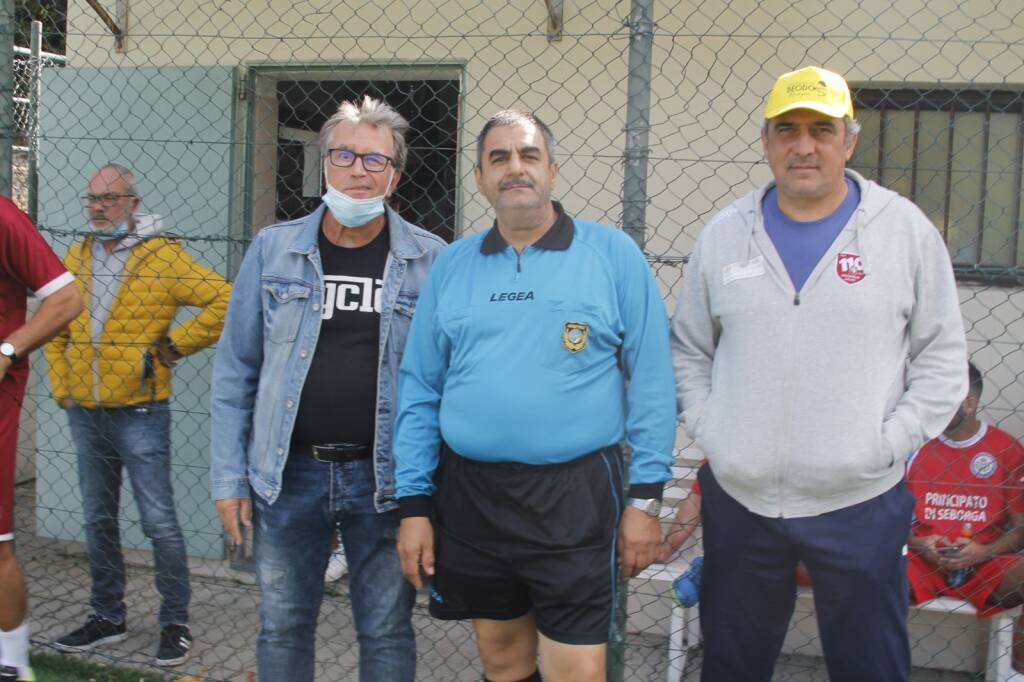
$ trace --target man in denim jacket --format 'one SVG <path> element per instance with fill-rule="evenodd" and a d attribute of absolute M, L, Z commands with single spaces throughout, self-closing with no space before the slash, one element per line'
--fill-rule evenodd
<path fill-rule="evenodd" d="M 242 543 L 241 526 L 252 526 L 257 573 L 263 596 L 257 654 L 259 680 L 313 680 L 315 631 L 323 590 L 324 573 L 337 529 L 350 564 L 352 609 L 360 644 L 360 681 L 412 681 L 415 673 L 415 647 L 410 617 L 415 592 L 401 575 L 395 544 L 398 521 L 391 440 L 399 363 L 421 286 L 443 240 L 405 221 L 383 203 L 398 184 L 407 154 L 405 120 L 385 103 L 366 97 L 361 104 L 345 102 L 323 126 L 320 137 L 327 188 L 323 205 L 307 217 L 262 229 L 251 245 L 238 273 L 214 367 L 212 413 L 212 489 L 220 519 L 235 543 Z"/>

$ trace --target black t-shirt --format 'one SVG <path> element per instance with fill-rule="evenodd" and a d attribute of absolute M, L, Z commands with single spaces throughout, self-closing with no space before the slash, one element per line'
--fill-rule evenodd
<path fill-rule="evenodd" d="M 319 249 L 324 275 L 324 299 L 321 311 L 321 330 L 313 359 L 302 390 L 291 443 L 293 449 L 319 444 L 343 442 L 373 445 L 376 404 L 379 333 L 383 276 L 389 248 L 388 230 L 386 225 L 379 235 L 366 245 L 355 248 L 340 247 L 331 243 L 320 229 Z"/>

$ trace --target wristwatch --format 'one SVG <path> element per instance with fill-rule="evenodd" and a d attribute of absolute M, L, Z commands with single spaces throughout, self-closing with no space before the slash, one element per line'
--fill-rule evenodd
<path fill-rule="evenodd" d="M 9 342 L 5 341 L 0 344 L 0 355 L 5 356 L 10 359 L 12 364 L 17 362 L 21 359 L 17 354 L 14 346 Z"/>
<path fill-rule="evenodd" d="M 656 498 L 646 499 L 629 498 L 628 502 L 628 506 L 642 511 L 654 518 L 658 518 L 661 510 L 662 504 L 661 500 Z"/>

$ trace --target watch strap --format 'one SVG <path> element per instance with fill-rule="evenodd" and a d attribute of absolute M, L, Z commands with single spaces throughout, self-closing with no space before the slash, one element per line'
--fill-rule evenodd
<path fill-rule="evenodd" d="M 628 506 L 632 507 L 641 511 L 652 517 L 659 518 L 662 504 L 661 500 L 656 498 L 641 499 L 629 497 L 627 502 Z"/>

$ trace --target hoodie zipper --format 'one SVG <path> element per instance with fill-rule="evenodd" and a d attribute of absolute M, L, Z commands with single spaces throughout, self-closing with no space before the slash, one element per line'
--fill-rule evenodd
<path fill-rule="evenodd" d="M 795 372 L 788 369 L 792 363 L 793 344 L 787 344 L 787 353 L 783 365 L 786 369 L 782 397 L 784 403 L 783 430 L 779 442 L 779 446 L 774 456 L 775 473 L 774 477 L 778 498 L 777 509 L 778 517 L 782 518 L 784 505 L 783 482 L 785 477 L 783 455 L 786 450 L 790 435 L 791 402 L 790 398 L 792 379 Z M 755 247 L 765 261 L 769 275 L 785 294 L 793 290 L 793 307 L 800 306 L 800 292 L 795 290 L 789 277 L 778 272 L 771 260 L 756 243 L 757 228 L 760 213 L 756 208 L 750 211 L 751 228 L 748 239 L 747 259 L 748 263 Z M 797 320 L 793 319 L 790 324 L 795 327 Z M 793 311 L 794 316 L 799 312 Z"/>

